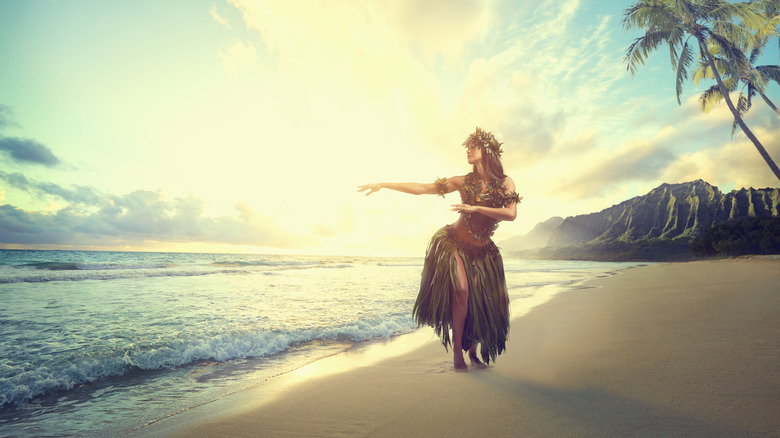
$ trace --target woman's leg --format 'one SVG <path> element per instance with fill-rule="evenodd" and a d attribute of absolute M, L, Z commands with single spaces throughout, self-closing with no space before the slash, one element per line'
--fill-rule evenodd
<path fill-rule="evenodd" d="M 468 305 L 469 291 L 467 277 L 462 259 L 460 258 L 459 254 L 455 253 L 457 268 L 458 283 L 455 293 L 456 296 L 451 301 L 453 333 L 453 360 L 456 371 L 466 371 L 467 367 L 463 357 L 462 344 L 466 318 L 468 313 Z M 488 367 L 477 358 L 477 345 L 475 342 L 469 349 L 469 356 L 472 366 L 478 369 L 488 368 Z"/>
<path fill-rule="evenodd" d="M 452 322 L 453 332 L 453 361 L 456 371 L 466 371 L 467 367 L 463 357 L 462 344 L 465 322 L 468 310 L 468 298 L 469 294 L 467 277 L 464 265 L 462 260 L 457 251 L 454 256 L 457 263 L 457 271 L 458 283 L 456 286 L 455 295 L 451 301 Z"/>

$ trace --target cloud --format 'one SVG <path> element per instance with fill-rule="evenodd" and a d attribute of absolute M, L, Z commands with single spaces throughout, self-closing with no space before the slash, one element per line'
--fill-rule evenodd
<path fill-rule="evenodd" d="M 623 47 L 616 51 L 607 46 L 615 23 L 613 17 L 601 15 L 593 26 L 575 26 L 582 2 L 574 0 L 552 0 L 540 6 L 530 2 L 511 8 L 505 3 L 490 0 L 362 2 L 310 2 L 305 4 L 283 1 L 229 0 L 251 32 L 240 35 L 222 55 L 230 69 L 239 67 L 228 54 L 234 49 L 237 54 L 251 40 L 257 47 L 266 46 L 276 88 L 294 102 L 304 102 L 301 117 L 317 116 L 309 124 L 312 132 L 324 133 L 330 127 L 343 128 L 344 120 L 376 137 L 376 149 L 412 145 L 402 153 L 435 152 L 437 158 L 462 162 L 462 155 L 450 154 L 453 145 L 459 145 L 474 126 L 483 126 L 506 142 L 504 163 L 534 164 L 564 141 L 565 134 L 583 129 L 581 116 L 593 117 L 592 106 L 609 98 L 612 83 L 625 75 L 621 59 Z M 360 132 L 342 141 L 343 150 L 364 150 Z M 376 132 L 390 132 L 398 138 L 375 136 Z"/>
<path fill-rule="evenodd" d="M 581 162 L 586 167 L 583 169 L 571 168 L 573 179 L 569 179 L 560 190 L 570 196 L 592 196 L 601 194 L 610 187 L 627 182 L 652 180 L 659 177 L 664 169 L 674 160 L 674 154 L 668 149 L 653 142 L 645 140 L 633 140 L 632 142 L 622 145 L 618 151 L 599 151 L 597 156 Z M 588 162 L 593 164 L 588 166 Z"/>
<path fill-rule="evenodd" d="M 455 114 L 455 119 L 463 121 L 459 125 L 479 125 L 493 132 L 506 143 L 504 161 L 509 162 L 521 159 L 525 162 L 535 162 L 546 154 L 556 142 L 558 135 L 567 124 L 568 116 L 561 111 L 549 112 L 540 109 L 537 102 L 531 97 L 533 91 L 529 86 L 523 85 L 526 81 L 525 76 L 521 71 L 511 71 L 519 67 L 513 62 L 505 66 L 498 58 L 492 60 L 478 59 L 471 64 L 465 80 L 465 89 Z"/>
<path fill-rule="evenodd" d="M 741 133 L 736 132 L 733 140 L 725 139 L 719 144 L 698 150 L 682 154 L 665 170 L 664 179 L 673 182 L 686 181 L 700 178 L 720 187 L 732 186 L 736 188 L 747 187 L 776 187 L 778 183 L 777 179 L 759 154 L 754 144 Z M 755 135 L 761 142 L 775 163 L 780 165 L 780 120 L 776 117 L 769 117 L 765 122 L 751 127 Z"/>
<path fill-rule="evenodd" d="M 479 40 L 485 36 L 494 20 L 491 1 L 467 0 L 430 0 L 426 1 L 406 0 L 387 3 L 395 8 L 388 10 L 387 15 L 402 38 L 419 49 L 425 59 L 433 59 L 438 54 L 451 61 L 458 60 L 471 42 Z"/>
<path fill-rule="evenodd" d="M 227 19 L 221 16 L 218 11 L 215 4 L 212 4 L 211 9 L 210 7 L 209 12 L 213 19 L 218 23 L 228 28 L 231 28 L 230 24 Z"/>
<path fill-rule="evenodd" d="M 259 1 L 255 0 L 228 0 L 241 14 L 247 27 L 259 31 L 269 48 L 283 56 L 302 55 L 309 60 L 321 56 L 325 57 L 335 55 L 342 60 L 349 58 L 344 54 L 363 55 L 371 58 L 393 56 L 397 47 L 408 49 L 409 45 L 426 54 L 441 54 L 453 59 L 458 58 L 468 43 L 478 40 L 486 34 L 492 23 L 492 1 L 476 0 L 431 0 L 423 2 L 415 0 L 404 0 L 389 2 L 311 2 L 301 3 L 282 0 Z M 368 49 L 361 54 L 353 51 Z"/>
<path fill-rule="evenodd" d="M 684 101 L 682 107 L 659 118 L 660 124 L 652 127 L 653 134 L 651 142 L 669 147 L 676 156 L 662 172 L 659 176 L 660 181 L 672 183 L 701 179 L 720 187 L 763 187 L 777 185 L 777 180 L 771 172 L 751 141 L 738 129 L 732 137 L 731 132 L 732 115 L 725 105 L 720 105 L 708 113 L 702 112 L 699 107 L 697 95 L 693 95 Z M 780 119 L 766 108 L 759 106 L 753 108 L 745 118 L 747 124 L 775 161 L 780 163 Z M 635 126 L 639 131 L 643 128 Z"/>
<path fill-rule="evenodd" d="M 594 108 L 608 107 L 612 98 L 612 86 L 625 75 L 619 54 L 610 42 L 614 21 L 612 16 L 599 17 L 595 26 L 580 27 L 575 19 L 581 5 L 577 0 L 547 1 L 536 8 L 529 3 L 520 9 L 515 17 L 503 17 L 508 21 L 516 22 L 500 35 L 507 42 L 496 46 L 498 50 L 475 59 L 469 65 L 461 96 L 453 116 L 455 126 L 478 124 L 494 132 L 506 142 L 504 163 L 540 164 L 552 153 L 565 153 L 572 145 L 572 137 L 586 129 L 599 130 L 603 124 L 603 111 L 595 112 Z"/>
<path fill-rule="evenodd" d="M 444 126 L 448 110 L 442 106 L 441 85 L 435 73 L 419 54 L 438 44 L 457 44 L 448 40 L 439 42 L 408 29 L 416 2 L 309 2 L 230 0 L 244 21 L 247 31 L 236 37 L 245 44 L 253 43 L 261 51 L 263 70 L 261 80 L 274 90 L 263 103 L 271 113 L 260 122 L 273 126 L 270 131 L 296 130 L 296 139 L 302 144 L 315 144 L 337 135 L 342 136 L 340 147 L 344 155 L 364 154 L 371 149 L 366 147 L 365 138 L 372 137 L 373 150 L 387 150 L 401 143 L 410 152 L 421 149 L 426 151 L 442 143 L 437 135 L 441 130 L 427 128 L 431 126 Z M 321 148 L 307 148 L 312 155 L 308 161 L 322 168 L 325 161 L 334 156 Z M 465 38 L 477 39 L 479 31 L 469 31 L 469 37 L 460 36 L 454 41 L 463 43 Z M 284 108 L 283 116 L 277 116 L 277 108 Z M 478 20 L 478 17 L 461 17 L 462 20 Z M 343 136 L 346 127 L 353 135 Z M 300 130 L 301 122 L 306 123 L 307 129 Z M 421 14 L 416 20 L 423 21 Z"/>
<path fill-rule="evenodd" d="M 105 201 L 107 197 L 94 188 L 83 186 L 76 186 L 71 189 L 66 188 L 56 184 L 48 182 L 41 182 L 29 179 L 24 175 L 20 173 L 7 173 L 0 170 L 0 179 L 4 180 L 10 185 L 40 197 L 46 195 L 50 195 L 58 197 L 70 203 L 85 205 L 98 205 Z"/>
<path fill-rule="evenodd" d="M 13 159 L 20 162 L 39 164 L 49 167 L 54 167 L 61 163 L 61 160 L 53 154 L 49 148 L 31 139 L 24 139 L 13 137 L 0 137 L 0 151 L 6 152 Z"/>
<path fill-rule="evenodd" d="M 317 244 L 314 239 L 285 229 L 274 219 L 256 212 L 244 204 L 236 205 L 237 215 L 233 216 L 208 217 L 203 215 L 205 201 L 193 196 L 168 200 L 161 193 L 141 190 L 119 196 L 106 194 L 89 187 L 65 188 L 56 184 L 31 180 L 18 173 L 11 174 L 0 172 L 0 177 L 13 186 L 35 194 L 56 196 L 71 204 L 51 212 L 27 211 L 8 204 L 0 206 L 0 243 L 19 244 L 86 245 L 110 245 L 120 242 L 195 242 L 266 246 L 281 248 L 292 248 Z"/>
<path fill-rule="evenodd" d="M 13 110 L 9 107 L 5 105 L 0 105 L 0 130 L 5 128 L 14 126 L 18 126 L 13 119 Z"/>

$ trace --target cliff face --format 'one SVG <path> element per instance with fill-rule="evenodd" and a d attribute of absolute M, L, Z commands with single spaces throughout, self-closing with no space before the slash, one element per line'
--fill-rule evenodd
<path fill-rule="evenodd" d="M 777 216 L 780 205 L 780 189 L 776 188 L 736 190 L 724 195 L 718 188 L 700 180 L 678 184 L 664 184 L 652 190 L 648 194 L 631 199 L 596 213 L 566 218 L 548 239 L 548 246 L 571 246 L 580 244 L 617 241 L 630 243 L 652 239 L 694 238 L 712 226 L 733 219 Z"/>

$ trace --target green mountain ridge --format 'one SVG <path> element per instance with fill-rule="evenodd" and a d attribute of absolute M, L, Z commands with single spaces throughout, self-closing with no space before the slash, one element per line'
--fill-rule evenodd
<path fill-rule="evenodd" d="M 511 254 L 525 257 L 563 259 L 614 260 L 682 260 L 691 258 L 690 245 L 692 240 L 716 225 L 730 221 L 751 218 L 778 217 L 780 208 L 780 188 L 745 189 L 735 190 L 724 194 L 716 187 L 702 180 L 676 184 L 664 183 L 642 196 L 638 196 L 598 212 L 565 218 L 558 227 L 551 231 L 546 246 L 538 250 L 505 246 Z M 508 240 L 501 243 L 512 243 Z"/>

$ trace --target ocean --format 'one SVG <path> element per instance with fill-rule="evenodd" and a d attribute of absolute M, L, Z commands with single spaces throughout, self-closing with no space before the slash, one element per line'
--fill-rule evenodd
<path fill-rule="evenodd" d="M 317 360 L 343 352 L 362 342 L 375 342 L 429 328 L 418 328 L 410 315 L 419 285 L 423 258 L 397 258 L 121 252 L 0 250 L 0 436 L 120 436 L 147 424 L 253 386 Z M 634 263 L 613 263 L 504 259 L 513 317 L 517 317 L 564 288 L 578 287 L 584 281 L 638 265 Z"/>

